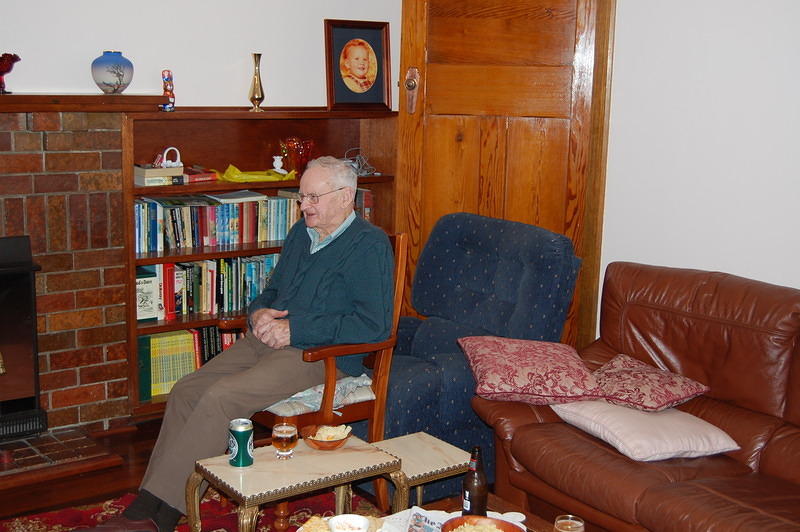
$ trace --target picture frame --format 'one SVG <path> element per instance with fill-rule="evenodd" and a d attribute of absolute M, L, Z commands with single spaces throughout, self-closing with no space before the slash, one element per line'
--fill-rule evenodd
<path fill-rule="evenodd" d="M 326 75 L 328 110 L 391 110 L 389 23 L 385 22 L 341 20 L 325 19 Z"/>

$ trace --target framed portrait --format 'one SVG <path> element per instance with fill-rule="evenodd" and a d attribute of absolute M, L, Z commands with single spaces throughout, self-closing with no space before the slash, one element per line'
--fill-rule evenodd
<path fill-rule="evenodd" d="M 354 21 L 325 19 L 325 26 L 327 95 L 329 110 L 391 110 L 389 28 L 389 22 Z"/>

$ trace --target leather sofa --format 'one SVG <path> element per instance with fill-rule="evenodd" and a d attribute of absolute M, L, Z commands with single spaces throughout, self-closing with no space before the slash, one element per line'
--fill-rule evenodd
<path fill-rule="evenodd" d="M 723 273 L 616 262 L 607 267 L 601 303 L 600 338 L 579 352 L 588 369 L 594 370 L 621 352 L 707 385 L 711 390 L 677 407 L 720 428 L 734 439 L 741 449 L 718 455 L 644 462 L 631 460 L 603 441 L 562 421 L 549 406 L 472 398 L 473 409 L 494 429 L 496 458 L 495 494 L 547 518 L 566 512 L 582 516 L 588 523 L 587 530 L 722 531 L 800 530 L 800 291 Z"/>

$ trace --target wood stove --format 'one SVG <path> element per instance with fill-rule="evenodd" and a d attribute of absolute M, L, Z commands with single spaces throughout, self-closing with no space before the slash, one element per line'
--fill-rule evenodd
<path fill-rule="evenodd" d="M 32 261 L 29 236 L 24 236 L 0 237 L 0 440 L 12 439 L 44 432 L 47 428 L 47 414 L 39 405 L 38 360 L 35 282 L 35 272 L 41 268 Z"/>

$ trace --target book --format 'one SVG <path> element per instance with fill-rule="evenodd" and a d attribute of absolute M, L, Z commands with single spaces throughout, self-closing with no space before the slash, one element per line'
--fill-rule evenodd
<path fill-rule="evenodd" d="M 174 281 L 175 303 L 175 315 L 185 315 L 188 313 L 187 308 L 185 303 L 186 299 L 186 293 L 187 289 L 186 284 L 186 279 L 187 273 L 183 265 L 178 263 L 174 265 Z"/>
<path fill-rule="evenodd" d="M 166 177 L 179 176 L 184 173 L 184 166 L 172 167 L 158 167 L 148 164 L 134 164 L 134 177 Z"/>
<path fill-rule="evenodd" d="M 158 299 L 159 295 L 158 280 L 154 267 L 139 267 L 136 270 L 136 311 L 137 321 L 146 321 L 158 319 Z"/>
<path fill-rule="evenodd" d="M 212 194 L 206 194 L 206 196 L 221 203 L 226 204 L 239 203 L 251 201 L 257 201 L 265 199 L 267 196 L 263 194 L 245 189 L 228 192 Z"/>
<path fill-rule="evenodd" d="M 213 170 L 197 165 L 193 165 L 190 167 L 185 167 L 183 174 L 184 182 L 187 183 L 214 181 L 218 179 L 218 174 Z"/>
<path fill-rule="evenodd" d="M 296 188 L 291 188 L 279 189 L 277 192 L 277 196 L 292 199 L 298 201 L 300 200 L 299 192 L 299 188 L 295 187 Z"/>
<path fill-rule="evenodd" d="M 164 297 L 165 319 L 168 320 L 172 320 L 176 318 L 175 275 L 175 263 L 163 263 L 163 270 Z"/>
<path fill-rule="evenodd" d="M 368 221 L 372 221 L 372 213 L 374 202 L 373 194 L 370 189 L 362 188 L 357 188 L 355 201 L 354 204 L 354 209 L 358 215 Z"/>
<path fill-rule="evenodd" d="M 151 371 L 151 358 L 150 335 L 145 336 L 139 336 L 137 340 L 138 347 L 137 352 L 138 371 L 139 381 L 139 401 L 147 401 L 151 399 L 151 390 L 152 386 Z"/>
<path fill-rule="evenodd" d="M 194 364 L 196 370 L 203 364 L 202 356 L 201 335 L 199 330 L 195 328 L 188 329 L 188 331 L 192 333 L 194 345 Z"/>
<path fill-rule="evenodd" d="M 174 177 L 183 175 L 183 167 L 166 168 L 158 167 L 154 167 L 151 165 L 134 165 L 134 184 L 137 186 L 161 186 L 172 185 Z"/>
<path fill-rule="evenodd" d="M 165 320 L 164 289 L 164 264 L 155 264 L 154 268 L 157 278 L 158 293 L 157 306 L 157 320 Z"/>
<path fill-rule="evenodd" d="M 180 330 L 151 335 L 151 375 L 152 381 L 151 390 L 152 396 L 168 394 L 173 386 L 179 379 L 195 370 L 194 337 L 189 330 Z"/>

